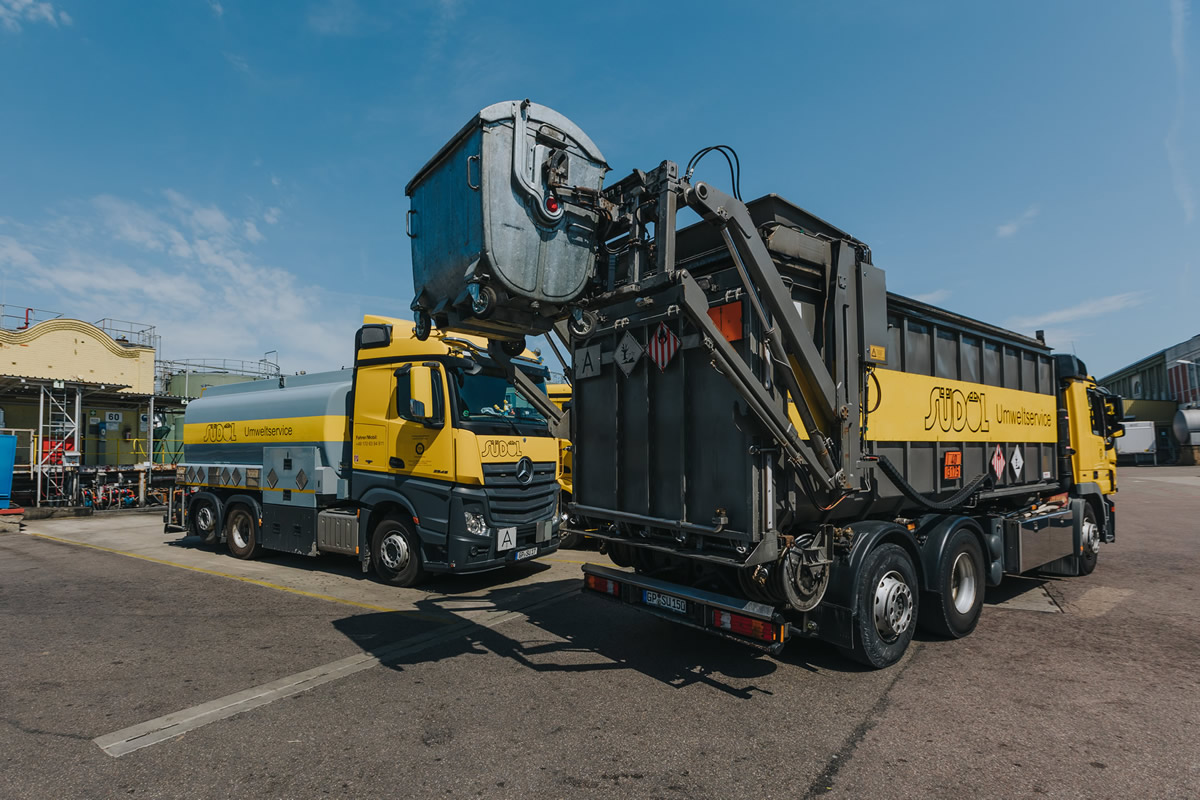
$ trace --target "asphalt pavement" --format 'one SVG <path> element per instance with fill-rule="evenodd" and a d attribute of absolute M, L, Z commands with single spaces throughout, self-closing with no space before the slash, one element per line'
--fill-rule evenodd
<path fill-rule="evenodd" d="M 0 537 L 0 795 L 16 798 L 133 797 L 601 797 L 725 798 L 736 797 L 1200 797 L 1200 468 L 1142 467 L 1121 469 L 1117 543 L 1105 546 L 1091 577 L 1018 580 L 990 593 L 978 630 L 959 642 L 919 636 L 902 662 L 885 671 L 865 671 L 818 642 L 793 641 L 778 659 L 579 594 L 579 561 L 607 561 L 593 550 L 564 551 L 538 563 L 475 577 L 441 578 L 420 589 L 393 589 L 360 574 L 353 559 L 277 557 L 246 563 L 162 531 L 153 514 L 33 522 Z"/>

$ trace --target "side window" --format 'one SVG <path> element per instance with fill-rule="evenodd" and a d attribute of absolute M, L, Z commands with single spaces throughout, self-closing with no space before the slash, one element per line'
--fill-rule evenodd
<path fill-rule="evenodd" d="M 1099 394 L 1089 391 L 1088 395 L 1090 411 L 1090 417 L 1092 433 L 1098 436 L 1105 436 L 1105 409 L 1103 399 Z"/>
<path fill-rule="evenodd" d="M 395 404 L 396 416 L 407 421 L 415 421 L 410 412 L 410 404 L 411 396 L 409 376 L 407 370 L 396 375 Z M 444 394 L 441 369 L 435 369 L 432 383 L 434 406 L 434 419 L 443 419 L 444 399 Z"/>

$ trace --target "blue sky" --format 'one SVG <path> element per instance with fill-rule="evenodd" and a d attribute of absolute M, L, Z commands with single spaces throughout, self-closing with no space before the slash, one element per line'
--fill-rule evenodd
<path fill-rule="evenodd" d="M 668 158 L 682 162 L 704 145 L 727 142 L 742 154 L 744 197 L 775 191 L 868 242 L 892 289 L 1028 333 L 1044 327 L 1053 345 L 1078 351 L 1098 375 L 1200 332 L 1200 221 L 1200 106 L 1197 102 L 1197 26 L 1189 2 L 922 2 L 529 4 L 462 0 L 402 4 L 344 0 L 311 2 L 0 0 L 0 300 L 93 320 L 110 316 L 158 325 L 167 358 L 255 358 L 278 349 L 285 370 L 335 368 L 350 361 L 353 331 L 362 313 L 407 315 L 412 293 L 403 186 L 426 159 L 480 107 L 529 96 L 573 118 L 604 151 L 617 177 Z M 726 177 L 710 158 L 697 175 L 722 186 Z"/>

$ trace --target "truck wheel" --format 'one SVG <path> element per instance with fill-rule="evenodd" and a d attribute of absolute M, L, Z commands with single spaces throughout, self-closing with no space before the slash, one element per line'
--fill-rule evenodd
<path fill-rule="evenodd" d="M 217 524 L 217 512 L 212 502 L 207 500 L 200 500 L 191 504 L 188 510 L 188 525 L 190 534 L 199 537 L 204 546 L 215 546 L 219 540 L 219 532 Z"/>
<path fill-rule="evenodd" d="M 912 559 L 904 548 L 896 544 L 884 544 L 867 554 L 856 577 L 858 600 L 855 643 L 852 649 L 842 651 L 845 655 L 873 668 L 881 669 L 896 663 L 904 654 L 913 636 L 918 608 L 918 584 Z"/>
<path fill-rule="evenodd" d="M 560 547 L 567 549 L 571 549 L 579 546 L 583 542 L 583 537 L 580 533 L 573 531 L 564 531 L 560 530 Z"/>
<path fill-rule="evenodd" d="M 1078 569 L 1079 575 L 1090 575 L 1095 569 L 1097 564 L 1101 534 L 1100 526 L 1097 522 L 1094 508 L 1091 503 L 1085 503 L 1084 505 L 1081 535 L 1081 551 L 1077 556 Z"/>
<path fill-rule="evenodd" d="M 974 630 L 981 615 L 984 592 L 984 573 L 982 549 L 976 536 L 969 529 L 959 528 L 947 542 L 937 567 L 935 591 L 925 593 L 926 603 L 922 606 L 919 621 L 921 627 L 936 634 L 950 638 L 963 638 Z"/>
<path fill-rule="evenodd" d="M 258 521 L 247 507 L 238 504 L 228 511 L 225 530 L 227 545 L 231 554 L 240 559 L 247 560 L 258 557 L 263 552 L 259 540 Z"/>
<path fill-rule="evenodd" d="M 420 548 L 417 538 L 400 519 L 388 516 L 377 525 L 372 536 L 371 549 L 371 560 L 376 574 L 382 582 L 393 586 L 404 587 L 413 586 L 423 579 L 425 572 L 421 562 Z"/>

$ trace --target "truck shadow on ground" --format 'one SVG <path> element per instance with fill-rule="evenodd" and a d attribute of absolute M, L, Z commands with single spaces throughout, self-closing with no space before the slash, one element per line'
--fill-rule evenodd
<path fill-rule="evenodd" d="M 781 665 L 815 672 L 856 672 L 864 670 L 821 642 L 802 640 L 791 642 L 780 658 L 694 630 L 677 626 L 605 600 L 573 591 L 580 583 L 572 579 L 519 587 L 498 587 L 476 598 L 429 597 L 417 603 L 417 609 L 425 614 L 519 611 L 528 623 L 546 635 L 530 635 L 529 630 L 512 621 L 502 629 L 466 619 L 449 639 L 417 652 L 394 654 L 399 632 L 405 629 L 401 614 L 388 612 L 353 615 L 334 621 L 334 627 L 368 652 L 378 657 L 383 665 L 401 672 L 409 666 L 469 655 L 498 655 L 538 673 L 577 673 L 633 670 L 678 690 L 700 684 L 740 699 L 751 699 L 757 694 L 773 694 L 754 682 L 773 674 Z M 523 631 L 519 636 L 506 635 L 508 630 Z"/>
<path fill-rule="evenodd" d="M 536 561 L 528 561 L 485 572 L 461 575 L 432 575 L 414 589 L 394 589 L 399 592 L 415 592 L 421 594 L 454 595 L 468 594 L 499 585 L 521 581 L 550 569 L 550 565 Z M 265 561 L 293 569 L 372 581 L 377 580 L 372 572 L 363 572 L 356 557 L 324 554 L 317 558 L 279 552 L 266 551 L 255 561 Z M 199 536 L 184 536 L 165 542 L 166 546 L 204 551 L 237 561 L 223 545 L 212 546 L 203 544 Z"/>

